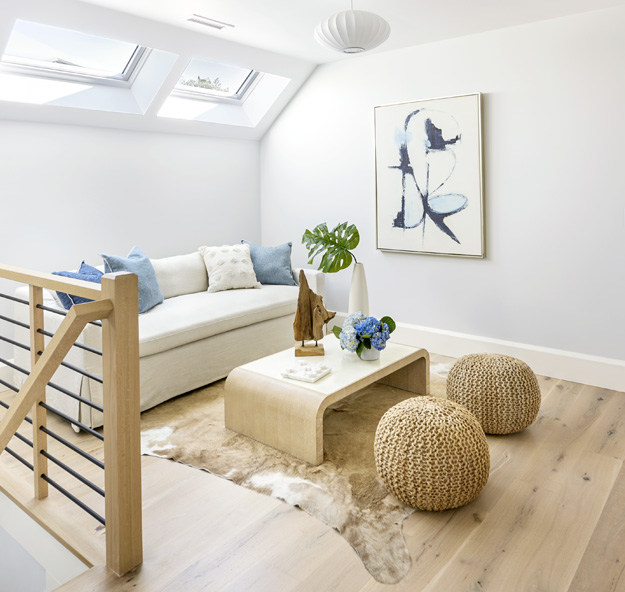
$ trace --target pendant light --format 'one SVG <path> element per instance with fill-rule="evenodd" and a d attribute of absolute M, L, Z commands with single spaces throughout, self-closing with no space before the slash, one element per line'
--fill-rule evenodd
<path fill-rule="evenodd" d="M 339 52 L 351 54 L 363 52 L 376 47 L 386 41 L 390 34 L 390 26 L 384 19 L 374 13 L 358 10 L 353 10 L 353 0 L 351 0 L 350 10 L 339 12 L 329 17 L 318 24 L 315 29 L 314 36 L 317 42 L 324 46 Z"/>

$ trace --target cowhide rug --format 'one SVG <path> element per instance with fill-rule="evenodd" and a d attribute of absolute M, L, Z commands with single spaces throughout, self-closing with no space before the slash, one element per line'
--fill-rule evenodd
<path fill-rule="evenodd" d="M 327 409 L 324 418 L 324 462 L 317 467 L 224 428 L 223 380 L 207 387 L 169 401 L 142 414 L 142 453 L 174 460 L 228 479 L 241 486 L 275 497 L 300 508 L 335 529 L 351 544 L 372 576 L 381 583 L 396 583 L 407 574 L 411 566 L 411 558 L 403 537 L 402 526 L 404 519 L 416 510 L 403 504 L 388 492 L 376 472 L 373 449 L 375 430 L 382 415 L 395 404 L 413 395 L 391 387 L 376 384 L 359 392 Z M 445 397 L 445 380 L 449 365 L 440 364 L 431 366 L 431 394 Z"/>

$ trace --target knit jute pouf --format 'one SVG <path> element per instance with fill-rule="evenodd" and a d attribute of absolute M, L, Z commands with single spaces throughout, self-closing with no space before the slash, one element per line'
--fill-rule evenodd
<path fill-rule="evenodd" d="M 473 500 L 480 492 L 488 480 L 490 465 L 490 455 L 485 435 L 477 419 L 462 405 L 436 397 L 424 396 L 405 400 L 388 410 L 381 419 L 376 431 L 374 449 L 377 470 L 388 490 L 403 503 L 422 510 L 439 511 L 460 507 Z"/>
<path fill-rule="evenodd" d="M 536 376 L 527 364 L 520 360 L 512 357 L 498 354 L 470 354 L 459 359 L 450 370 L 447 381 L 447 398 L 466 407 L 478 418 L 486 434 L 509 434 L 522 431 L 535 421 L 541 402 L 541 394 Z"/>

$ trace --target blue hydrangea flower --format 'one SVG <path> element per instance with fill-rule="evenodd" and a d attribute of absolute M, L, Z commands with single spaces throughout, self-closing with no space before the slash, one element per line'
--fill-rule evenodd
<path fill-rule="evenodd" d="M 360 337 L 369 337 L 376 333 L 380 331 L 381 327 L 380 322 L 376 318 L 372 317 L 368 317 L 358 323 L 355 328 L 357 332 Z"/>
<path fill-rule="evenodd" d="M 350 326 L 355 327 L 359 322 L 363 321 L 367 317 L 360 311 L 358 311 L 349 315 L 345 320 L 343 324 L 343 328 Z"/>
<path fill-rule="evenodd" d="M 341 347 L 349 351 L 354 352 L 357 350 L 359 343 L 358 336 L 356 330 L 353 326 L 346 326 L 344 325 L 339 337 Z"/>
<path fill-rule="evenodd" d="M 374 317 L 367 317 L 360 311 L 349 315 L 344 321 L 342 329 L 339 333 L 340 344 L 342 348 L 351 352 L 357 352 L 360 345 L 364 343 L 366 348 L 372 347 L 380 351 L 385 349 L 387 341 L 390 339 L 390 329 L 388 324 L 380 321 Z"/>
<path fill-rule="evenodd" d="M 377 332 L 372 335 L 371 340 L 371 346 L 380 351 L 385 349 L 387 340 L 389 339 L 390 335 L 388 332 L 384 333 L 385 332 Z"/>

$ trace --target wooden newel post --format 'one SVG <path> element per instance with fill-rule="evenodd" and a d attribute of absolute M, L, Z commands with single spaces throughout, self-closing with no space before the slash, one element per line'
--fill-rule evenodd
<path fill-rule="evenodd" d="M 102 279 L 102 298 L 113 302 L 113 309 L 108 318 L 102 321 L 102 336 L 104 395 L 104 419 L 106 552 L 107 566 L 120 576 L 142 563 L 142 507 L 140 439 L 140 400 L 138 326 L 138 289 L 137 276 L 129 273 L 105 274 Z"/>
<path fill-rule="evenodd" d="M 48 474 L 48 467 L 47 458 L 43 456 L 42 451 L 47 451 L 47 435 L 39 428 L 46 427 L 47 419 L 46 409 L 39 406 L 39 402 L 45 402 L 45 384 L 38 389 L 38 394 L 32 411 L 34 486 L 35 497 L 40 500 L 48 497 L 48 483 L 41 477 Z M 31 369 L 34 369 L 37 362 L 41 357 L 39 353 L 44 351 L 44 335 L 37 330 L 44 329 L 44 311 L 37 306 L 43 304 L 43 291 L 41 287 L 30 285 L 30 329 Z"/>

